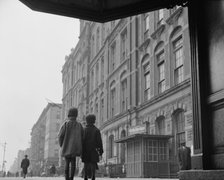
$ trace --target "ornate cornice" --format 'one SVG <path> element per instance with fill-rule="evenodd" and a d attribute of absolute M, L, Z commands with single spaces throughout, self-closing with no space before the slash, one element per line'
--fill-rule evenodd
<path fill-rule="evenodd" d="M 175 12 L 170 15 L 170 16 L 166 21 L 167 24 L 172 25 L 176 23 L 183 11 L 183 7 L 179 7 Z"/>
<path fill-rule="evenodd" d="M 165 29 L 165 24 L 161 24 L 151 35 L 151 36 L 154 40 L 159 38 Z"/>
<path fill-rule="evenodd" d="M 146 50 L 148 46 L 149 45 L 151 40 L 149 39 L 151 38 L 146 38 L 143 43 L 139 46 L 139 50 L 142 52 L 146 52 Z"/>

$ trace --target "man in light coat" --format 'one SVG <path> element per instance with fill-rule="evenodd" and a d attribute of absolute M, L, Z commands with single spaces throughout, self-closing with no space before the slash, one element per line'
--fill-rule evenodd
<path fill-rule="evenodd" d="M 77 122 L 76 120 L 78 113 L 78 109 L 73 107 L 69 109 L 68 114 L 68 118 L 62 126 L 59 131 L 58 137 L 59 139 L 59 144 L 61 148 L 61 154 L 65 159 L 65 179 L 68 180 L 73 180 L 75 172 L 76 164 L 76 156 L 81 156 L 82 152 L 82 146 L 83 132 L 83 128 L 81 124 L 82 123 Z M 71 172 L 68 171 L 71 169 Z"/>

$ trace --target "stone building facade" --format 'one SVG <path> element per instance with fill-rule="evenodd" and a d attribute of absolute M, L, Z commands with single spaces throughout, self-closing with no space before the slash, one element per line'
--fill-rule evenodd
<path fill-rule="evenodd" d="M 60 127 L 61 119 L 61 104 L 49 103 L 48 104 L 43 110 L 40 116 L 37 121 L 34 125 L 31 132 L 31 145 L 30 149 L 31 153 L 30 156 L 31 168 L 34 176 L 40 176 L 42 172 L 48 173 L 48 169 L 50 165 L 55 164 L 55 166 L 58 166 L 59 156 L 59 147 L 57 135 Z"/>
<path fill-rule="evenodd" d="M 67 58 L 62 70 L 64 91 L 63 100 L 63 109 L 66 110 L 71 106 L 78 106 L 81 114 L 80 121 L 84 119 L 85 114 L 90 113 L 94 113 L 97 118 L 96 124 L 101 130 L 105 153 L 103 154 L 104 164 L 117 166 L 116 171 L 122 173 L 127 172 L 129 168 L 134 167 L 135 161 L 128 163 L 128 152 L 131 147 L 124 143 L 116 143 L 116 141 L 134 134 L 165 135 L 170 135 L 167 151 L 164 151 L 164 155 L 170 160 L 169 171 L 170 176 L 175 176 L 178 170 L 177 157 L 177 149 L 182 143 L 192 148 L 192 114 L 190 68 L 190 47 L 187 8 L 180 7 L 176 7 L 172 9 L 162 9 L 158 11 L 142 14 L 101 24 L 93 22 L 84 21 L 80 21 L 80 39 L 76 47 Z M 78 80 L 74 81 L 72 79 L 76 78 L 78 73 Z M 83 75 L 86 81 L 81 80 Z M 82 68 L 84 63 L 86 68 Z M 76 92 L 80 92 L 77 97 Z M 138 171 L 134 168 L 133 172 Z M 137 177 L 145 177 L 141 175 Z"/>

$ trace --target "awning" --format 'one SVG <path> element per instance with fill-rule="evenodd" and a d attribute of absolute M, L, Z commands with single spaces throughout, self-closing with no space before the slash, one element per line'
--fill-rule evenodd
<path fill-rule="evenodd" d="M 133 134 L 135 135 L 131 135 L 114 141 L 117 143 L 123 143 L 128 141 L 132 141 L 138 139 L 142 139 L 142 138 L 146 139 L 163 140 L 167 140 L 171 138 L 172 137 L 174 136 L 168 135 L 159 135 L 143 134 Z"/>
<path fill-rule="evenodd" d="M 19 0 L 22 2 L 33 10 L 42 12 L 71 17 L 92 21 L 101 22 L 105 22 L 126 17 L 135 15 L 163 8 L 170 8 L 176 5 L 184 5 L 189 0 Z"/>

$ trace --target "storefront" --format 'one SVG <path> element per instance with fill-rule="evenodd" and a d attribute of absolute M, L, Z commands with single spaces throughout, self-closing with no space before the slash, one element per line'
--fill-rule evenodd
<path fill-rule="evenodd" d="M 127 149 L 126 154 L 126 160 L 125 164 L 126 168 L 126 176 L 129 177 L 140 177 L 144 178 L 155 177 L 169 177 L 170 175 L 170 169 L 169 164 L 170 166 L 169 154 L 168 141 L 171 136 L 169 135 L 160 135 L 140 134 L 134 134 L 115 141 L 117 143 L 125 143 Z"/>

